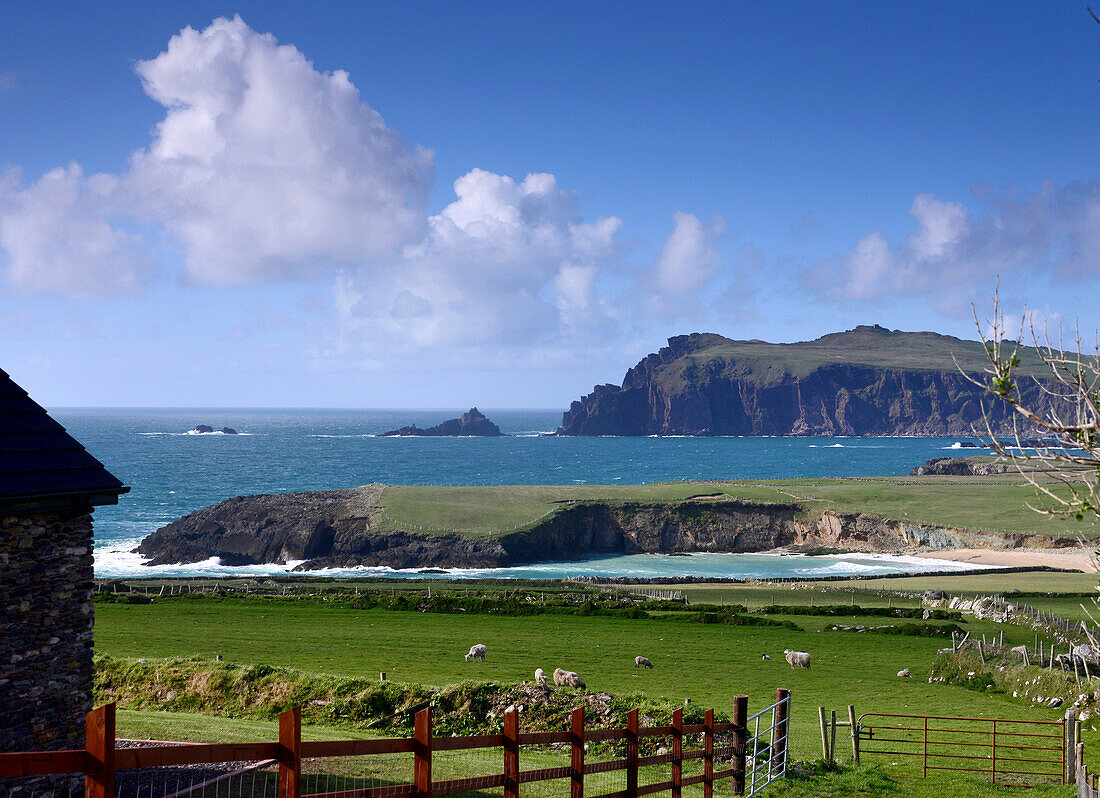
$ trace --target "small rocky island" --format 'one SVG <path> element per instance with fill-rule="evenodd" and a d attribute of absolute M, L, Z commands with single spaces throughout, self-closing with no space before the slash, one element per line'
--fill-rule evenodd
<path fill-rule="evenodd" d="M 191 430 L 189 430 L 187 434 L 217 434 L 234 435 L 238 434 L 235 429 L 228 427 L 224 427 L 219 430 L 215 430 L 211 425 L 199 424 Z"/>
<path fill-rule="evenodd" d="M 462 437 L 466 436 L 489 437 L 503 436 L 498 426 L 482 414 L 477 408 L 473 407 L 459 418 L 445 421 L 438 425 L 425 429 L 412 425 L 381 433 L 381 436 L 423 436 L 428 437 L 443 436 Z"/>

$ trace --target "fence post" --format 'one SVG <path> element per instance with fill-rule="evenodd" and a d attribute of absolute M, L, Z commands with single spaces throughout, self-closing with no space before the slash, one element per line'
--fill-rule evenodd
<path fill-rule="evenodd" d="M 712 798 L 713 794 L 714 730 L 714 714 L 713 709 L 706 709 L 704 721 L 704 752 L 703 763 L 704 769 L 703 790 L 704 798 Z"/>
<path fill-rule="evenodd" d="M 432 758 L 432 723 L 431 706 L 418 711 L 414 720 L 414 787 L 418 798 L 430 798 L 431 794 L 432 772 L 431 762 Z"/>
<path fill-rule="evenodd" d="M 732 764 L 732 795 L 737 796 L 744 794 L 745 782 L 747 731 L 747 703 L 748 699 L 746 695 L 736 695 L 734 699 L 732 722 L 734 726 L 733 733 L 733 744 L 735 748 Z"/>
<path fill-rule="evenodd" d="M 856 715 L 853 704 L 847 706 L 850 727 L 851 731 L 851 743 L 854 763 L 858 765 L 860 761 L 858 728 Z"/>
<path fill-rule="evenodd" d="M 115 798 L 115 704 L 111 703 L 86 713 L 86 750 L 90 760 L 95 766 L 95 772 L 86 773 L 85 786 L 85 798 Z"/>
<path fill-rule="evenodd" d="M 297 706 L 280 714 L 279 719 L 279 745 L 278 798 L 300 798 L 301 794 L 301 709 Z"/>
<path fill-rule="evenodd" d="M 1068 709 L 1065 715 L 1065 742 L 1066 762 L 1065 775 L 1067 784 L 1076 784 L 1076 732 L 1075 713 L 1073 709 Z"/>
<path fill-rule="evenodd" d="M 627 717 L 626 752 L 627 765 L 626 770 L 626 787 L 625 794 L 626 798 L 637 798 L 638 782 L 638 709 L 629 710 Z"/>
<path fill-rule="evenodd" d="M 519 735 L 518 720 L 518 712 L 514 709 L 504 714 L 503 735 L 504 739 L 503 749 L 504 759 L 504 798 L 518 798 L 518 782 L 519 766 L 518 762 L 519 748 L 518 739 Z"/>
<path fill-rule="evenodd" d="M 571 775 L 570 798 L 584 798 L 585 732 L 585 711 L 583 707 L 578 707 L 573 710 L 572 716 L 571 753 Z"/>
<path fill-rule="evenodd" d="M 828 729 L 826 711 L 825 706 L 819 706 L 819 724 L 822 746 L 822 759 L 827 762 L 830 760 L 829 751 Z"/>
<path fill-rule="evenodd" d="M 671 792 L 671 798 L 681 798 L 682 792 L 682 770 L 683 734 L 682 730 L 683 722 L 683 709 L 675 709 L 672 716 L 672 746 L 671 779 L 672 783 Z"/>
<path fill-rule="evenodd" d="M 790 690 L 779 688 L 776 694 L 777 705 L 775 715 L 775 727 L 772 738 L 773 763 L 778 760 L 782 775 L 786 775 L 787 767 L 787 755 L 789 726 Z"/>

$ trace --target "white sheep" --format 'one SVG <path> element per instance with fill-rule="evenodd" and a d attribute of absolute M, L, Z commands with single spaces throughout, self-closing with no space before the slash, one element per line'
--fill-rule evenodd
<path fill-rule="evenodd" d="M 897 673 L 897 676 L 903 678 L 907 678 L 911 677 L 911 673 L 909 668 L 905 668 Z"/>
<path fill-rule="evenodd" d="M 474 644 L 465 657 L 466 662 L 473 660 L 485 661 L 487 652 L 487 647 L 483 644 Z"/>
<path fill-rule="evenodd" d="M 536 668 L 534 672 L 535 683 L 542 686 L 546 686 L 546 674 L 542 668 Z"/>
<path fill-rule="evenodd" d="M 555 685 L 572 687 L 578 689 L 586 689 L 586 684 L 580 678 L 576 672 L 566 671 L 560 668 L 554 670 L 553 678 Z"/>
<path fill-rule="evenodd" d="M 771 661 L 773 657 L 765 653 L 763 654 L 762 655 L 762 661 Z"/>
<path fill-rule="evenodd" d="M 637 656 L 634 661 L 636 668 L 640 667 L 650 669 L 654 667 L 652 662 L 647 658 L 643 656 Z"/>
<path fill-rule="evenodd" d="M 811 656 L 808 652 L 794 651 L 786 648 L 784 651 L 786 661 L 791 665 L 792 669 L 797 666 L 810 669 Z"/>

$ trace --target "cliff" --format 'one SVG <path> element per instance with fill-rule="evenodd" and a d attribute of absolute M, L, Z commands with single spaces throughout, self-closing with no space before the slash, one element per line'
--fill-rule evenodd
<path fill-rule="evenodd" d="M 1076 542 L 1035 535 L 957 529 L 890 520 L 873 515 L 807 508 L 797 503 L 775 504 L 724 498 L 698 498 L 675 502 L 572 502 L 527 529 L 497 536 L 479 538 L 396 530 L 384 521 L 379 503 L 380 485 L 349 489 L 293 494 L 238 497 L 192 513 L 146 537 L 137 550 L 152 564 L 199 562 L 217 556 L 225 565 L 302 562 L 297 570 L 362 566 L 388 566 L 394 568 L 471 568 L 504 567 L 531 562 L 573 560 L 601 554 L 696 552 L 752 552 L 805 544 L 866 551 L 899 552 L 916 548 L 990 547 L 1000 548 L 1069 546 Z"/>
<path fill-rule="evenodd" d="M 986 364 L 982 344 L 928 332 L 910 333 L 863 326 L 848 332 L 831 334 L 810 342 L 777 345 L 760 341 L 735 341 L 716 334 L 694 334 L 669 338 L 669 344 L 628 370 L 621 385 L 599 385 L 565 411 L 558 435 L 732 435 L 736 436 L 791 435 L 851 436 L 878 435 L 966 436 L 986 429 L 981 412 L 984 402 L 995 434 L 1012 434 L 1011 411 L 968 381 L 959 368 L 978 375 Z M 1022 350 L 1021 383 L 1025 400 L 1042 409 L 1048 399 L 1028 377 L 1043 376 L 1042 364 L 1033 350 Z"/>
<path fill-rule="evenodd" d="M 490 437 L 503 436 L 499 427 L 482 414 L 475 406 L 457 419 L 452 419 L 445 421 L 438 425 L 426 429 L 418 428 L 415 424 L 382 433 L 381 436 L 467 436 Z"/>

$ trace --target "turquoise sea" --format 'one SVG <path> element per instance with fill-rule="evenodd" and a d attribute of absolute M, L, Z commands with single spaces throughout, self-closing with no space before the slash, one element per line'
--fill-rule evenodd
<path fill-rule="evenodd" d="M 227 568 L 214 563 L 148 568 L 130 551 L 143 536 L 191 511 L 237 495 L 349 487 L 374 482 L 394 484 L 638 484 L 672 480 L 901 475 L 932 457 L 960 453 L 962 438 L 762 438 L 616 437 L 576 438 L 551 436 L 561 419 L 560 411 L 480 409 L 508 435 L 501 438 L 410 438 L 376 437 L 380 432 L 413 423 L 425 428 L 462 413 L 457 411 L 389 410 L 242 410 L 52 409 L 50 413 L 132 490 L 118 504 L 96 509 L 96 572 L 99 577 L 283 572 L 286 566 Z M 486 571 L 454 572 L 451 576 L 502 576 L 559 578 L 574 575 L 672 576 L 801 576 L 945 570 L 952 564 L 880 555 L 850 555 L 812 558 L 756 554 L 683 556 L 637 555 Z M 237 429 L 238 435 L 186 434 L 199 423 Z M 417 576 L 380 569 L 356 569 L 354 573 Z"/>

